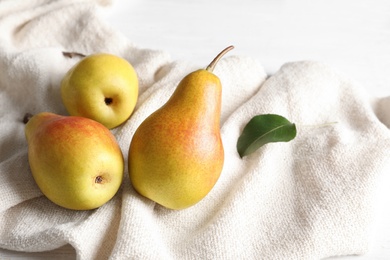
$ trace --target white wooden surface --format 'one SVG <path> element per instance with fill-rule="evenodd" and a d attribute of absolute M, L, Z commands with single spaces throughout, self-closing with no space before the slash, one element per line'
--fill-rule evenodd
<path fill-rule="evenodd" d="M 326 62 L 343 72 L 363 85 L 370 96 L 390 96 L 390 1 L 386 0 L 259 0 L 196 0 L 190 1 L 168 0 L 116 0 L 106 18 L 113 27 L 121 31 L 132 41 L 141 47 L 166 50 L 174 60 L 186 60 L 204 67 L 222 48 L 231 44 L 235 45 L 234 54 L 250 56 L 260 61 L 268 73 L 272 74 L 285 62 L 300 60 L 317 60 Z M 383 176 L 377 197 L 377 218 L 372 229 L 372 244 L 370 252 L 362 256 L 350 256 L 331 259 L 382 260 L 390 258 L 390 205 L 389 176 Z M 33 253 L 20 253 L 0 249 L 0 259 L 75 259 L 75 250 L 69 245 L 51 252 Z"/>

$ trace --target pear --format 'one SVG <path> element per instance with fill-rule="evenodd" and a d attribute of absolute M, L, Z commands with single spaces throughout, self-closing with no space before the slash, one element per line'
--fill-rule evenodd
<path fill-rule="evenodd" d="M 221 95 L 222 88 L 219 78 L 212 72 L 219 59 L 227 52 L 234 47 L 230 46 L 219 53 L 207 68 L 194 71 L 183 78 L 168 101 L 143 121 L 134 133 L 129 149 L 129 158 L 128 163 L 130 179 L 135 190 L 140 194 L 167 208 L 174 209 L 184 209 L 197 203 L 209 193 L 216 183 L 221 173 L 224 161 L 224 151 L 220 133 Z"/>
<path fill-rule="evenodd" d="M 87 210 L 97 208 L 109 201 L 117 192 L 122 182 L 124 166 L 124 161 L 122 153 L 112 133 L 103 125 L 91 119 L 75 116 L 63 116 L 51 113 L 43 112 L 33 116 L 26 122 L 25 133 L 28 144 L 28 159 L 32 175 L 36 183 L 44 195 L 54 203 L 65 208 L 76 210 Z"/>
<path fill-rule="evenodd" d="M 127 60 L 115 55 L 104 53 L 97 53 L 85 57 L 73 66 L 64 76 L 61 82 L 61 95 L 63 103 L 70 115 L 90 118 L 101 123 L 110 129 L 114 128 L 124 123 L 132 114 L 138 99 L 138 79 L 137 74 L 134 68 Z"/>

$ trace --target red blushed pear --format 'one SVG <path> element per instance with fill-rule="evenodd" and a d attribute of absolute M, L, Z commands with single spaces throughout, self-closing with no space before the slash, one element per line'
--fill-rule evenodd
<path fill-rule="evenodd" d="M 224 162 L 224 151 L 220 133 L 221 95 L 222 87 L 219 78 L 212 72 L 219 59 L 227 52 L 234 47 L 230 46 L 221 52 L 210 64 L 207 68 L 195 71 L 183 78 L 166 104 L 152 114 L 139 126 L 134 135 L 129 150 L 129 174 L 133 187 L 142 195 L 168 208 L 175 209 L 182 209 L 192 206 L 204 198 L 211 190 L 219 178 Z"/>
<path fill-rule="evenodd" d="M 44 112 L 31 117 L 26 123 L 25 132 L 28 145 L 28 160 L 33 177 L 43 194 L 54 203 L 65 208 L 76 210 L 87 210 L 100 207 L 112 198 L 118 190 L 122 182 L 124 166 L 123 155 L 113 135 L 105 126 L 93 120 L 87 118 L 74 116 L 62 116 Z"/>

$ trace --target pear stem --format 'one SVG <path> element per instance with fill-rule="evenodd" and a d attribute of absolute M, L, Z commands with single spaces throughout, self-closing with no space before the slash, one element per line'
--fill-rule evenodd
<path fill-rule="evenodd" d="M 23 123 L 26 124 L 27 124 L 29 120 L 33 117 L 33 114 L 29 113 L 26 113 L 23 119 Z"/>
<path fill-rule="evenodd" d="M 82 58 L 86 57 L 86 55 L 81 53 L 75 52 L 62 52 L 62 53 L 65 57 L 72 58 L 78 56 L 76 57 L 80 57 Z"/>
<path fill-rule="evenodd" d="M 232 45 L 227 47 L 218 54 L 207 67 L 206 70 L 210 72 L 213 72 L 214 69 L 219 60 L 228 52 L 234 48 L 234 46 Z"/>

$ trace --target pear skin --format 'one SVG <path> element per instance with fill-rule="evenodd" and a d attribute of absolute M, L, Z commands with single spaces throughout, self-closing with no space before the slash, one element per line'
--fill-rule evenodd
<path fill-rule="evenodd" d="M 88 56 L 82 59 L 71 68 L 64 76 L 61 82 L 61 95 L 63 103 L 70 115 L 90 118 L 101 123 L 110 129 L 117 127 L 126 121 L 132 114 L 138 99 L 138 77 L 136 72 L 132 65 L 126 60 L 118 56 L 105 53 L 97 53 Z"/>
<path fill-rule="evenodd" d="M 31 172 L 35 181 L 42 192 L 49 200 L 62 207 L 75 210 L 87 210 L 100 207 L 112 198 L 120 187 L 123 177 L 124 162 L 122 153 L 114 137 L 106 127 L 95 121 L 87 118 L 72 116 L 62 116 L 44 112 L 34 116 L 26 123 L 25 132 L 28 145 L 28 158 Z"/>
<path fill-rule="evenodd" d="M 222 171 L 224 160 L 224 151 L 220 133 L 221 98 L 222 88 L 219 78 L 211 72 L 216 62 L 226 51 L 224 51 L 205 69 L 201 69 L 193 72 L 184 77 L 168 101 L 159 109 L 146 118 L 137 129 L 132 139 L 129 151 L 129 175 L 133 186 L 137 192 L 161 205 L 171 209 L 184 209 L 197 203 L 209 193 L 216 183 Z"/>

